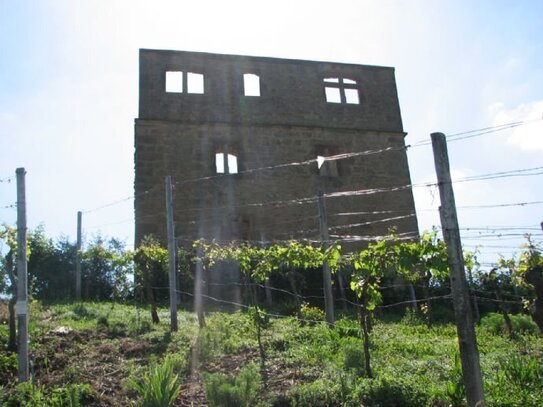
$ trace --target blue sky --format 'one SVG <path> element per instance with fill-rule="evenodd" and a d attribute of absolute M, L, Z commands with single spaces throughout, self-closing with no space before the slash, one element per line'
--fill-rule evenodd
<path fill-rule="evenodd" d="M 138 106 L 138 48 L 151 48 L 198 51 L 395 66 L 407 145 L 428 140 L 430 133 L 438 131 L 450 134 L 517 121 L 532 120 L 526 125 L 451 143 L 448 148 L 454 178 L 543 166 L 543 112 L 543 3 L 539 1 L 287 1 L 262 2 L 246 1 L 153 2 L 133 1 L 0 1 L 0 180 L 14 175 L 15 168 L 23 166 L 27 169 L 28 226 L 43 224 L 49 236 L 75 236 L 76 213 L 121 200 L 115 205 L 83 214 L 83 221 L 86 238 L 98 233 L 119 237 L 131 245 L 133 233 L 131 196 L 133 192 L 133 128 Z M 518 251 L 523 231 L 534 233 L 535 240 L 543 240 L 539 224 L 543 219 L 543 204 L 459 210 L 460 227 L 472 229 L 464 232 L 465 246 L 479 245 L 483 262 Z M 541 176 L 524 176 L 454 184 L 457 203 L 459 207 L 543 201 Z M 408 152 L 413 184 L 435 181 L 431 145 L 410 148 Z M 439 223 L 436 209 L 440 202 L 435 187 L 414 188 L 421 231 Z M 0 222 L 15 223 L 15 210 L 5 207 L 15 202 L 15 183 L 0 182 Z M 473 228 L 490 228 L 483 232 Z"/>

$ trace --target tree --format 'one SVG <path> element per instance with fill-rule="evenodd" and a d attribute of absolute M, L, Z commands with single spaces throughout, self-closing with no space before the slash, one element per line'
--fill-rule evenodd
<path fill-rule="evenodd" d="M 128 276 L 133 273 L 132 260 L 132 253 L 129 251 L 125 251 L 123 243 L 113 238 L 106 241 L 98 235 L 83 253 L 82 258 L 82 276 L 84 291 L 84 298 L 98 300 L 125 298 L 129 294 L 130 288 L 130 282 Z"/>
<path fill-rule="evenodd" d="M 356 294 L 360 301 L 359 310 L 359 319 L 363 333 L 363 346 L 364 350 L 366 375 L 371 378 L 373 375 L 371 367 L 370 354 L 370 338 L 369 336 L 371 315 L 381 301 L 382 297 L 379 288 L 381 280 L 386 271 L 390 270 L 395 263 L 395 254 L 385 238 L 374 243 L 370 243 L 367 248 L 362 250 L 358 253 L 352 254 L 349 259 L 353 266 L 354 270 L 351 280 L 351 288 Z"/>
<path fill-rule="evenodd" d="M 487 273 L 482 273 L 480 276 L 480 281 L 483 288 L 491 292 L 495 296 L 499 309 L 503 316 L 505 324 L 509 337 L 514 337 L 514 331 L 512 322 L 509 316 L 510 308 L 508 303 L 505 298 L 506 293 L 512 290 L 513 283 L 512 272 L 507 261 L 500 259 L 499 264 L 499 268 L 493 268 Z"/>
<path fill-rule="evenodd" d="M 33 297 L 42 300 L 65 300 L 73 297 L 73 271 L 75 267 L 74 262 L 76 247 L 66 237 L 62 238 L 55 242 L 51 239 L 46 237 L 42 227 L 39 227 L 34 230 L 29 232 L 28 238 L 28 242 L 30 253 L 28 264 L 28 268 L 30 284 L 30 291 Z"/>
<path fill-rule="evenodd" d="M 427 308 L 426 313 L 428 324 L 431 325 L 433 320 L 431 293 L 432 282 L 443 282 L 448 275 L 449 270 L 448 267 L 446 247 L 444 242 L 437 238 L 437 232 L 435 229 L 430 232 L 425 232 L 417 241 L 400 241 L 394 234 L 391 236 L 392 242 L 391 250 L 394 254 L 392 260 L 393 266 L 401 276 L 411 282 L 419 280 L 423 280 L 423 294 L 426 299 Z"/>
<path fill-rule="evenodd" d="M 543 334 L 543 257 L 541 244 L 534 243 L 530 235 L 526 235 L 527 243 L 521 248 L 523 249 L 517 261 L 513 259 L 507 263 L 508 267 L 512 269 L 512 272 L 516 282 L 532 289 L 531 298 L 527 299 L 526 304 L 534 321 L 538 326 L 541 333 Z"/>
<path fill-rule="evenodd" d="M 135 270 L 135 280 L 137 284 L 142 284 L 144 289 L 145 295 L 151 307 L 151 316 L 153 323 L 160 323 L 157 311 L 157 287 L 168 287 L 168 251 L 159 244 L 158 240 L 151 236 L 147 236 L 142 239 L 142 242 L 136 250 L 134 254 Z"/>
<path fill-rule="evenodd" d="M 15 317 L 15 308 L 17 289 L 16 266 L 15 268 L 16 260 L 17 246 L 16 229 L 3 224 L 0 230 L 0 241 L 7 246 L 7 251 L 6 255 L 0 258 L 0 284 L 3 289 L 2 293 L 9 295 L 8 306 L 8 327 L 9 329 L 7 349 L 15 352 L 17 348 L 16 326 Z"/>

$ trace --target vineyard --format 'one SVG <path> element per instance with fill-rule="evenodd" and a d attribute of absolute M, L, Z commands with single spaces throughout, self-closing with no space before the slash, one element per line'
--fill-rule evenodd
<path fill-rule="evenodd" d="M 428 406 L 465 405 L 465 399 L 453 316 L 445 245 L 434 232 L 423 234 L 419 240 L 404 241 L 393 233 L 356 253 L 343 255 L 340 245 L 325 247 L 295 242 L 263 246 L 235 243 L 219 245 L 215 242 L 195 241 L 192 250 L 178 250 L 177 330 L 172 329 L 168 308 L 168 251 L 150 237 L 133 253 L 116 241 L 97 238 L 82 252 L 82 294 L 86 302 L 73 301 L 75 246 L 64 240 L 53 241 L 40 228 L 29 233 L 30 328 L 31 383 L 17 384 L 17 355 L 14 350 L 12 301 L 2 303 L 0 334 L 2 345 L 0 378 L 4 405 L 50 406 L 100 405 L 184 406 L 197 405 L 224 406 Z M 543 344 L 540 337 L 541 271 L 541 248 L 528 239 L 520 257 L 501 261 L 489 272 L 480 271 L 476 253 L 465 253 L 470 293 L 476 317 L 478 341 L 487 402 L 490 406 L 541 406 Z M 2 259 L 2 291 L 9 296 L 13 292 L 14 230 L 3 227 L 1 238 L 10 249 Z M 212 290 L 213 274 L 228 268 L 237 270 L 238 278 Z M 323 265 L 329 269 L 333 277 L 333 302 L 327 306 L 323 290 Z"/>
<path fill-rule="evenodd" d="M 0 230 L 1 357 L 0 398 L 6 406 L 195 406 L 479 406 L 486 401 L 489 406 L 538 406 L 542 404 L 543 262 L 541 243 L 527 234 L 520 253 L 488 262 L 486 243 L 470 251 L 463 250 L 460 237 L 483 239 L 515 238 L 538 228 L 521 226 L 474 228 L 472 237 L 458 225 L 452 183 L 541 174 L 538 167 L 451 179 L 444 134 L 432 133 L 438 182 L 346 190 L 242 204 L 255 210 L 287 212 L 284 207 L 316 204 L 319 215 L 280 219 L 280 234 L 258 240 L 240 237 L 232 241 L 195 230 L 199 220 L 175 222 L 173 190 L 183 183 L 218 181 L 215 176 L 176 181 L 166 175 L 164 191 L 157 182 L 140 194 L 146 197 L 166 191 L 165 223 L 153 221 L 158 235 L 138 235 L 136 250 L 128 250 L 122 241 L 96 236 L 82 244 L 82 216 L 134 200 L 138 194 L 78 213 L 77 243 L 47 237 L 43 228 L 26 230 L 25 168 L 17 168 L 17 202 L 8 208 L 17 208 L 17 229 L 4 224 Z M 378 194 L 395 194 L 416 187 L 432 187 L 439 191 L 441 225 L 423 234 L 401 222 L 416 217 L 415 213 L 372 206 L 366 211 L 333 209 L 327 214 L 325 200 L 362 199 Z M 527 124 L 520 122 L 448 136 L 451 142 Z M 319 158 L 244 170 L 248 174 L 313 165 Z M 324 160 L 356 160 L 392 151 L 388 148 L 333 155 Z M 476 209 L 541 204 L 541 200 L 480 206 Z M 203 205 L 185 209 L 199 212 L 203 220 Z M 290 231 L 289 226 L 302 225 L 302 230 Z M 177 188 L 176 201 L 184 199 Z M 426 140 L 412 147 L 429 145 Z"/>

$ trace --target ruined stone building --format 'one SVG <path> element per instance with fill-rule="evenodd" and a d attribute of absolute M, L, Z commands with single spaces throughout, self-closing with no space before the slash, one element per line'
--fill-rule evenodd
<path fill-rule="evenodd" d="M 383 235 L 394 225 L 400 233 L 417 234 L 417 227 L 401 117 L 393 68 L 350 64 L 162 50 L 140 50 L 139 116 L 135 122 L 135 197 L 136 243 L 149 233 L 166 240 L 164 177 L 171 174 L 174 190 L 174 212 L 176 235 L 181 245 L 197 238 L 260 241 L 286 240 L 291 238 L 319 240 L 317 194 L 321 190 L 326 196 L 327 218 L 331 236 L 349 248 L 364 245 L 369 237 Z"/>

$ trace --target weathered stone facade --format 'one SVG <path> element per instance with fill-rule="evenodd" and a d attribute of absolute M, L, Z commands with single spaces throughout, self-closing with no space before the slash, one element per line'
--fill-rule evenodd
<path fill-rule="evenodd" d="M 174 213 L 176 233 L 181 244 L 200 238 L 224 240 L 285 240 L 291 238 L 319 239 L 316 196 L 319 189 L 326 193 L 400 187 L 410 184 L 401 118 L 393 69 L 384 67 L 173 51 L 141 50 L 139 115 L 135 125 L 135 188 L 136 244 L 145 234 L 153 234 L 164 240 L 166 232 L 164 177 L 171 174 L 174 187 Z M 408 187 L 392 191 L 326 198 L 330 235 L 376 236 L 385 234 L 392 225 L 400 232 L 417 232 L 412 190 Z M 319 170 L 316 157 L 388 148 L 389 151 L 325 162 Z M 244 73 L 257 79 L 257 96 L 245 96 Z M 172 72 L 182 84 L 174 91 L 166 91 L 166 72 Z M 365 243 L 344 243 L 348 247 L 361 246 Z M 365 212 L 357 215 L 340 215 L 347 212 Z M 197 79 L 191 91 L 190 79 Z M 352 227 L 336 227 L 349 224 L 359 224 Z M 392 221 L 381 220 L 403 217 Z"/>

